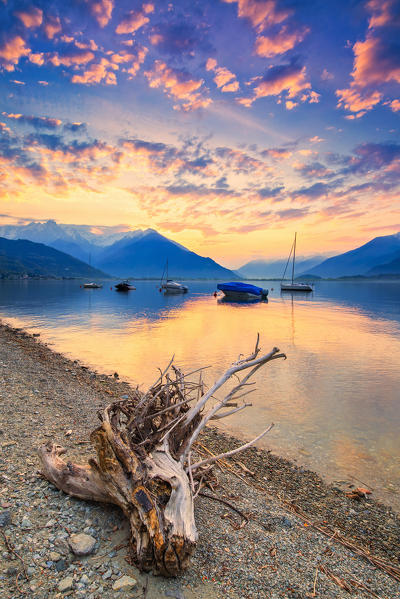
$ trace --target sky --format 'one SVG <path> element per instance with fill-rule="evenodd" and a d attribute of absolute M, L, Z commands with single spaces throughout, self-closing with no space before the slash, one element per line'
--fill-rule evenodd
<path fill-rule="evenodd" d="M 68 0 L 0 0 L 0 225 L 50 219 L 63 223 L 114 227 L 121 230 L 152 228 L 197 252 L 232 267 L 257 258 L 278 258 L 287 255 L 296 230 L 299 255 L 333 254 L 357 247 L 375 236 L 395 233 L 400 230 L 399 176 L 400 172 L 400 0 L 175 0 Z"/>

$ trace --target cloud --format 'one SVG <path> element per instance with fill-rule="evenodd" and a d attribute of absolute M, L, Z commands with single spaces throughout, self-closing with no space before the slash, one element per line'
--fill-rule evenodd
<path fill-rule="evenodd" d="M 81 65 L 86 64 L 93 60 L 95 56 L 93 52 L 88 50 L 78 50 L 65 51 L 63 54 L 57 53 L 50 54 L 46 56 L 47 60 L 54 66 L 61 66 L 59 65 L 68 66 Z"/>
<path fill-rule="evenodd" d="M 307 178 L 330 178 L 336 175 L 335 173 L 324 165 L 318 162 L 314 162 L 310 164 L 298 164 L 294 165 L 295 170 L 299 172 L 303 176 Z"/>
<path fill-rule="evenodd" d="M 311 100 L 315 101 L 314 96 L 310 96 L 310 91 L 311 85 L 306 79 L 306 67 L 298 63 L 297 59 L 292 59 L 290 63 L 285 64 L 272 67 L 268 69 L 263 77 L 256 79 L 256 83 L 253 90 L 254 94 L 252 98 L 243 98 L 238 101 L 246 106 L 250 106 L 256 99 L 269 96 L 276 96 L 286 92 L 287 94 L 287 99 L 292 100 L 301 92 L 308 91 L 302 94 L 301 101 Z"/>
<path fill-rule="evenodd" d="M 150 88 L 162 88 L 168 97 L 182 101 L 181 104 L 174 106 L 175 110 L 181 108 L 185 111 L 195 110 L 202 107 L 206 107 L 211 103 L 211 99 L 204 96 L 204 89 L 202 91 L 203 79 L 192 79 L 186 71 L 174 69 L 170 67 L 164 62 L 160 60 L 155 60 L 152 70 L 146 71 L 144 74 L 148 80 Z"/>
<path fill-rule="evenodd" d="M 269 198 L 274 198 L 280 195 L 283 190 L 284 190 L 284 186 L 279 186 L 274 188 L 266 187 L 258 189 L 257 190 L 257 194 L 260 198 L 264 199 Z"/>
<path fill-rule="evenodd" d="M 255 53 L 259 56 L 268 58 L 285 53 L 295 47 L 298 43 L 302 42 L 305 36 L 309 33 L 309 29 L 305 28 L 302 30 L 294 31 L 290 32 L 285 24 L 275 35 L 266 36 L 262 35 L 258 36 L 255 43 Z"/>
<path fill-rule="evenodd" d="M 26 28 L 35 28 L 39 27 L 42 23 L 43 19 L 43 11 L 36 7 L 32 6 L 24 11 L 16 11 L 14 14 L 19 18 Z"/>
<path fill-rule="evenodd" d="M 332 80 L 334 77 L 335 76 L 331 73 L 325 68 L 324 69 L 321 75 L 321 79 L 325 81 L 330 80 Z"/>
<path fill-rule="evenodd" d="M 304 207 L 302 208 L 292 208 L 279 211 L 275 212 L 274 214 L 279 217 L 280 220 L 292 220 L 301 218 L 307 216 L 309 212 L 309 208 L 308 207 Z"/>
<path fill-rule="evenodd" d="M 285 160 L 291 157 L 292 155 L 292 151 L 286 148 L 269 148 L 271 149 L 266 149 L 261 151 L 260 154 L 263 157 L 268 157 L 272 158 L 276 160 Z"/>
<path fill-rule="evenodd" d="M 383 100 L 383 85 L 400 83 L 400 46 L 399 42 L 400 30 L 400 19 L 392 12 L 395 5 L 393 1 L 380 2 L 372 0 L 366 5 L 372 14 L 369 21 L 369 26 L 365 40 L 356 42 L 353 46 L 354 59 L 350 87 L 335 91 L 338 98 L 338 108 L 344 108 L 352 113 L 355 118 L 360 118 L 368 111 L 372 109 Z M 348 118 L 352 118 L 351 114 Z"/>
<path fill-rule="evenodd" d="M 389 103 L 389 104 L 393 112 L 397 112 L 400 111 L 400 100 L 396 99 Z"/>
<path fill-rule="evenodd" d="M 0 66 L 9 71 L 13 71 L 21 58 L 30 54 L 30 48 L 26 46 L 26 41 L 20 36 L 16 35 L 8 40 L 5 40 L 1 46 L 0 44 Z"/>
<path fill-rule="evenodd" d="M 123 65 L 122 71 L 128 73 L 129 77 L 127 78 L 131 79 L 135 77 L 141 66 L 144 62 L 148 52 L 148 48 L 135 44 L 135 52 L 133 55 L 132 50 L 128 51 L 120 51 L 119 53 L 115 53 L 110 56 L 111 62 L 117 65 Z"/>
<path fill-rule="evenodd" d="M 181 59 L 185 56 L 194 57 L 196 52 L 202 51 L 203 52 L 210 51 L 212 48 L 206 36 L 208 29 L 201 24 L 196 24 L 185 19 L 185 21 L 172 23 L 171 22 L 161 23 L 153 27 L 149 38 L 152 44 L 163 54 L 167 54 Z"/>
<path fill-rule="evenodd" d="M 329 195 L 336 184 L 331 184 L 320 182 L 318 182 L 308 187 L 303 187 L 297 190 L 291 192 L 291 196 L 296 199 L 301 200 L 312 200 L 317 199 L 321 197 Z"/>
<path fill-rule="evenodd" d="M 146 15 L 154 12 L 154 5 L 149 3 L 142 6 L 142 11 L 137 11 L 131 10 L 124 18 L 119 24 L 115 30 L 117 34 L 126 34 L 135 32 L 149 22 L 150 20 Z"/>
<path fill-rule="evenodd" d="M 400 158 L 400 144 L 364 143 L 357 146 L 354 150 L 354 155 L 346 159 L 347 167 L 341 172 L 346 173 L 366 173 L 375 172 L 384 168 L 389 170 Z"/>
<path fill-rule="evenodd" d="M 279 24 L 285 20 L 291 15 L 292 11 L 287 9 L 278 8 L 276 0 L 222 0 L 227 3 L 238 3 L 238 16 L 241 18 L 245 18 L 249 19 L 253 27 L 260 31 L 270 26 Z"/>
<path fill-rule="evenodd" d="M 107 25 L 111 18 L 114 5 L 113 0 L 86 0 L 89 6 L 89 9 L 92 15 L 97 21 L 99 25 L 103 28 Z"/>
<path fill-rule="evenodd" d="M 53 39 L 56 35 L 62 31 L 61 22 L 59 17 L 46 14 L 43 27 L 45 34 L 48 39 Z"/>
<path fill-rule="evenodd" d="M 91 85 L 101 83 L 108 85 L 116 85 L 117 83 L 116 75 L 114 71 L 118 69 L 116 65 L 105 58 L 101 58 L 99 62 L 93 63 L 80 75 L 73 75 L 72 80 L 71 78 L 72 83 Z"/>
<path fill-rule="evenodd" d="M 223 92 L 236 92 L 239 88 L 239 83 L 236 78 L 236 75 L 224 67 L 218 67 L 216 59 L 209 58 L 206 63 L 206 71 L 213 71 L 215 74 L 214 81 L 219 89 Z"/>
<path fill-rule="evenodd" d="M 60 119 L 45 117 L 32 116 L 20 114 L 10 113 L 3 112 L 2 115 L 10 119 L 16 120 L 20 123 L 32 125 L 35 128 L 39 129 L 43 128 L 50 129 L 55 129 L 59 127 L 62 123 Z"/>

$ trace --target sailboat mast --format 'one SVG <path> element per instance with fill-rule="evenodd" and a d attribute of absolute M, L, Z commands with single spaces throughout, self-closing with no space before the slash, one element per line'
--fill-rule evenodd
<path fill-rule="evenodd" d="M 297 231 L 295 234 L 293 249 L 293 255 L 292 272 L 292 283 L 293 285 L 294 277 L 295 262 L 296 250 L 296 241 Z"/>

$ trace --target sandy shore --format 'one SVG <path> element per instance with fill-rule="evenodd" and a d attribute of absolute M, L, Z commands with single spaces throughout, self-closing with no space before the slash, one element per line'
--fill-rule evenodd
<path fill-rule="evenodd" d="M 90 455 L 89 433 L 97 424 L 97 411 L 113 399 L 131 394 L 131 388 L 128 384 L 91 371 L 84 365 L 53 352 L 36 338 L 20 330 L 0 324 L 0 590 L 0 598 L 25 597 L 41 598 L 69 596 L 92 599 L 118 597 L 197 599 L 218 597 L 235 598 L 287 598 L 324 597 L 329 598 L 360 597 L 400 598 L 400 583 L 396 578 L 399 566 L 400 519 L 392 510 L 369 497 L 358 501 L 344 496 L 349 489 L 328 486 L 316 475 L 270 453 L 252 448 L 215 471 L 219 482 L 215 491 L 206 491 L 230 502 L 246 515 L 248 523 L 240 529 L 240 517 L 226 506 L 214 500 L 199 497 L 196 501 L 196 517 L 199 533 L 199 543 L 190 568 L 182 578 L 171 580 L 141 574 L 125 560 L 128 530 L 123 516 L 117 508 L 84 502 L 66 496 L 39 476 L 36 449 L 43 441 L 54 439 L 67 448 L 69 457 L 82 462 Z M 78 558 L 70 552 L 67 542 L 69 535 L 83 531 L 96 539 L 95 551 L 86 558 Z M 240 443 L 210 428 L 200 441 L 210 452 L 219 453 Z M 113 587 L 125 574 L 137 580 L 134 590 L 115 592 Z M 390 563 L 394 568 L 390 577 Z"/>

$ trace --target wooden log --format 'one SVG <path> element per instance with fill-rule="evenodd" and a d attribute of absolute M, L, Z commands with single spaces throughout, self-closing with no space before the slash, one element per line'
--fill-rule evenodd
<path fill-rule="evenodd" d="M 101 425 L 91 433 L 90 439 L 98 457 L 84 466 L 64 461 L 61 456 L 66 452 L 61 446 L 49 442 L 39 448 L 43 475 L 60 489 L 77 498 L 115 504 L 121 508 L 130 522 L 132 556 L 141 570 L 168 576 L 177 576 L 186 569 L 197 542 L 197 533 L 194 516 L 193 498 L 198 495 L 205 473 L 201 466 L 212 463 L 213 459 L 204 460 L 191 466 L 190 457 L 193 444 L 208 421 L 243 389 L 251 375 L 264 364 L 283 355 L 276 348 L 261 358 L 256 358 L 259 352 L 258 339 L 255 350 L 247 359 L 238 360 L 205 394 L 201 375 L 198 383 L 190 382 L 171 362 L 145 394 L 136 390 L 136 398 L 112 402 L 100 415 Z M 246 369 L 251 371 L 217 405 L 204 413 L 208 399 L 235 373 Z M 249 447 L 254 440 L 244 446 Z M 188 404 L 195 401 L 194 407 Z"/>

